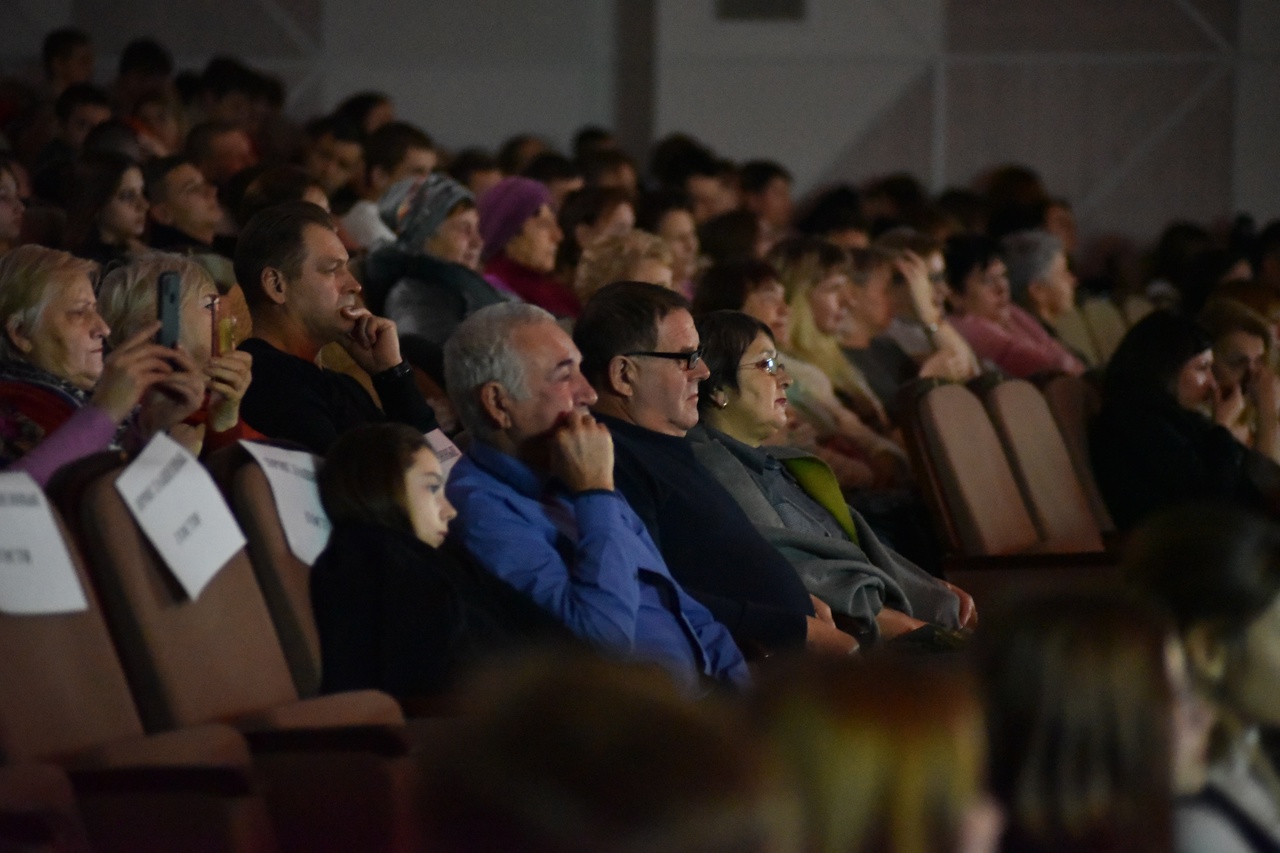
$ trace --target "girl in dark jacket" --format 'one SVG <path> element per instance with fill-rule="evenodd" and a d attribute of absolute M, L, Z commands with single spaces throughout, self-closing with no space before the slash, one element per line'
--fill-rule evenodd
<path fill-rule="evenodd" d="M 445 541 L 449 521 L 457 514 L 444 495 L 445 475 L 433 450 L 415 428 L 387 422 L 351 430 L 334 444 L 318 477 L 322 502 L 333 526 L 329 542 L 311 570 L 311 598 L 321 642 L 323 693 L 373 687 L 404 700 L 440 695 L 478 661 L 546 641 L 563 640 L 568 636 L 556 621 L 523 596 L 475 564 L 464 551 Z"/>

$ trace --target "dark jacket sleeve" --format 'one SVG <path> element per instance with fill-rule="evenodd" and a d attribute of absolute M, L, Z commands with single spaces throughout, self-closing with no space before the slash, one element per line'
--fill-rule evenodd
<path fill-rule="evenodd" d="M 378 373 L 372 377 L 374 387 L 382 402 L 384 412 L 388 420 L 405 423 L 425 433 L 437 428 L 438 424 L 433 410 L 423 397 L 417 387 L 412 371 L 402 372 L 393 369 Z"/>
<path fill-rule="evenodd" d="M 318 558 L 311 574 L 311 597 L 321 644 L 323 693 L 362 689 L 379 689 L 401 698 L 433 696 L 448 688 L 463 626 L 457 597 L 448 581 L 390 549 L 379 548 L 365 537 L 361 546 L 341 537 Z"/>
<path fill-rule="evenodd" d="M 615 487 L 621 492 L 648 530 L 650 535 L 668 563 L 668 567 L 683 589 L 708 609 L 716 619 L 728 628 L 740 645 L 754 650 L 781 651 L 803 648 L 808 627 L 805 617 L 790 610 L 742 600 L 715 593 L 687 581 L 687 575 L 672 557 L 671 548 L 663 544 L 660 526 L 660 485 L 647 473 L 636 455 L 615 449 Z"/>

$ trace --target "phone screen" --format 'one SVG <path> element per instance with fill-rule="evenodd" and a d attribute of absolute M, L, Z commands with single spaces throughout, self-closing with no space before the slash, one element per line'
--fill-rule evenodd
<path fill-rule="evenodd" d="M 162 324 L 156 339 L 162 346 L 175 347 L 179 341 L 180 327 L 181 281 L 178 272 L 170 271 L 160 274 L 157 284 L 157 317 Z"/>

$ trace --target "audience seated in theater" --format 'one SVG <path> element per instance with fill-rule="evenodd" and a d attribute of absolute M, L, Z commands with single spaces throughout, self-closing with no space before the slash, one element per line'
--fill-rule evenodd
<path fill-rule="evenodd" d="M 766 674 L 753 704 L 757 722 L 787 769 L 789 779 L 802 798 L 806 850 L 851 853 L 957 853 L 996 853 L 1003 822 L 1002 810 L 986 790 L 986 740 L 982 707 L 968 673 L 894 655 L 879 655 L 866 660 L 812 659 Z"/>
<path fill-rule="evenodd" d="M 445 475 L 433 451 L 420 432 L 404 424 L 386 423 L 357 427 L 344 434 L 332 447 L 318 475 L 321 500 L 332 526 L 328 542 L 310 570 L 310 594 L 321 646 L 322 693 L 377 688 L 405 701 L 436 696 L 453 687 L 462 675 L 483 660 L 541 642 L 569 639 L 570 635 L 545 611 L 479 566 L 459 546 L 445 543 L 448 525 L 457 514 L 445 495 Z"/>
<path fill-rule="evenodd" d="M 895 253 L 877 245 L 867 249 L 850 249 L 850 286 L 848 290 L 848 315 L 836 334 L 844 355 L 864 377 L 881 405 L 896 424 L 898 416 L 897 404 L 900 388 L 920 377 L 963 379 L 971 377 L 968 360 L 963 353 L 957 354 L 945 350 L 934 353 L 919 364 L 887 334 L 895 318 L 894 290 L 905 290 L 914 314 L 928 318 L 927 327 L 937 328 L 941 317 L 933 300 L 924 261 L 917 256 Z M 912 300 L 911 291 L 921 294 L 918 300 Z"/>
<path fill-rule="evenodd" d="M 364 280 L 369 307 L 393 320 L 402 339 L 411 336 L 430 343 L 436 356 L 435 367 L 421 364 L 413 351 L 405 355 L 435 376 L 440 376 L 439 350 L 460 322 L 480 308 L 506 300 L 477 272 L 483 243 L 478 228 L 478 214 L 470 191 L 443 174 L 433 174 L 424 181 L 408 178 L 398 183 L 382 198 L 381 211 L 396 236 L 394 244 L 377 249 L 364 260 Z"/>
<path fill-rule="evenodd" d="M 1280 848 L 1280 765 L 1271 736 L 1280 722 L 1280 660 L 1275 652 L 1280 646 L 1280 533 L 1273 522 L 1250 513 L 1221 507 L 1193 505 L 1159 515 L 1137 530 L 1128 544 L 1123 566 L 1130 581 L 1163 604 L 1172 614 L 1183 643 L 1194 689 L 1216 709 L 1218 718 L 1209 755 L 1208 784 L 1199 796 L 1180 801 L 1176 809 L 1174 850 L 1184 853 L 1213 850 L 1225 853 L 1253 853 Z"/>
<path fill-rule="evenodd" d="M 573 286 L 578 265 L 584 250 L 603 237 L 629 233 L 635 226 L 635 215 L 631 197 L 619 189 L 585 188 L 569 194 L 559 209 L 557 221 L 564 236 L 557 250 L 556 275 L 566 285 Z"/>
<path fill-rule="evenodd" d="M 112 113 L 109 98 L 103 90 L 89 82 L 72 84 L 59 94 L 54 104 L 54 114 L 56 118 L 55 135 L 38 153 L 32 162 L 33 186 L 37 195 L 50 202 L 65 204 L 68 197 L 71 164 L 83 149 L 86 138 L 95 127 L 111 119 Z"/>
<path fill-rule="evenodd" d="M 978 630 L 975 657 L 986 700 L 989 741 L 989 785 L 1009 817 L 1002 849 L 1012 851 L 1166 851 L 1171 849 L 1173 795 L 1192 794 L 1203 784 L 1208 737 L 1213 713 L 1192 691 L 1181 644 L 1166 613 L 1149 602 L 1111 592 L 1061 592 L 1028 599 Z"/>
<path fill-rule="evenodd" d="M 508 176 L 478 197 L 479 225 L 484 244 L 482 252 L 485 278 L 496 288 L 549 311 L 559 317 L 575 318 L 582 308 L 572 288 L 554 278 L 557 249 L 563 237 L 552 208 L 550 192 L 544 184 L 528 178 Z"/>
<path fill-rule="evenodd" d="M 979 358 L 1013 377 L 1026 378 L 1040 372 L 1057 371 L 1079 376 L 1084 370 L 1084 365 L 1047 331 L 1036 318 L 1011 302 L 1007 270 L 994 241 L 982 235 L 959 235 L 948 240 L 946 248 L 946 267 L 955 313 L 950 320 L 972 347 Z"/>
<path fill-rule="evenodd" d="M 1233 300 L 1253 310 L 1264 319 L 1268 326 L 1271 349 L 1272 367 L 1276 366 L 1275 342 L 1280 342 L 1280 289 L 1271 289 L 1260 278 L 1251 280 L 1235 280 L 1222 283 L 1215 288 L 1211 298 L 1220 298 Z"/>
<path fill-rule="evenodd" d="M 133 39 L 122 48 L 117 68 L 117 76 L 111 87 L 112 101 L 123 116 L 132 114 L 139 102 L 154 95 L 168 96 L 171 92 L 174 65 L 172 53 L 162 44 L 153 38 L 143 37 Z"/>
<path fill-rule="evenodd" d="M 756 213 L 743 209 L 734 209 L 717 215 L 700 223 L 697 233 L 700 250 L 710 264 L 747 258 L 762 258 L 774 243 Z"/>
<path fill-rule="evenodd" d="M 698 383 L 709 376 L 687 301 L 674 291 L 646 283 L 619 281 L 600 290 L 587 305 L 573 332 L 583 359 L 583 372 L 599 394 L 593 410 L 613 435 L 616 485 L 645 524 L 675 577 L 749 648 L 767 652 L 809 648 L 845 654 L 857 646 L 856 639 L 836 628 L 828 606 L 811 597 L 787 559 L 764 540 L 731 496 L 697 460 L 686 433 L 698 423 Z"/>
<path fill-rule="evenodd" d="M 484 308 L 463 322 L 445 347 L 445 370 L 450 395 L 472 442 L 465 457 L 456 463 L 446 493 L 459 512 L 456 528 L 461 543 L 490 571 L 537 603 L 581 638 L 611 655 L 662 664 L 687 690 L 697 693 L 704 678 L 743 686 L 749 679 L 745 663 L 729 632 L 674 579 L 643 524 L 614 485 L 613 443 L 608 429 L 594 420 L 587 408 L 597 397 L 579 369 L 580 355 L 568 336 L 545 310 L 518 302 Z"/>
<path fill-rule="evenodd" d="M 499 147 L 496 157 L 496 163 L 505 176 L 519 176 L 539 155 L 554 149 L 543 139 L 533 134 L 521 133 L 512 136 L 503 141 Z"/>
<path fill-rule="evenodd" d="M 600 289 L 606 285 L 619 280 L 643 281 L 674 290 L 672 266 L 672 254 L 666 241 L 645 231 L 633 230 L 627 233 L 602 237 L 586 250 L 578 266 L 575 287 L 579 298 L 585 303 Z"/>
<path fill-rule="evenodd" d="M 545 655 L 494 669 L 468 686 L 458 700 L 459 717 L 441 748 L 424 767 L 427 848 L 440 853 L 614 851 L 644 853 L 800 853 L 804 847 L 796 796 L 784 781 L 768 746 L 734 708 L 711 697 L 693 703 L 652 667 L 621 666 L 585 656 Z"/>
<path fill-rule="evenodd" d="M 738 173 L 741 202 L 743 208 L 754 213 L 759 217 L 765 240 L 770 246 L 791 233 L 794 205 L 792 194 L 793 177 L 785 168 L 777 162 L 765 160 L 753 160 L 742 165 Z"/>
<path fill-rule="evenodd" d="M 23 235 L 23 223 L 26 206 L 19 188 L 17 171 L 20 167 L 16 161 L 4 154 L 0 154 L 0 256 L 21 244 Z"/>
<path fill-rule="evenodd" d="M 208 121 L 197 125 L 188 132 L 182 156 L 198 167 L 207 180 L 225 194 L 228 182 L 242 171 L 257 164 L 258 158 L 249 135 L 237 125 L 228 122 Z"/>
<path fill-rule="evenodd" d="M 144 190 L 144 182 L 141 170 L 134 162 L 122 155 L 104 152 L 93 152 L 82 155 L 72 166 L 72 180 L 64 238 L 66 247 L 76 255 L 99 263 L 105 268 L 124 262 L 146 249 L 143 239 L 147 223 L 148 202 Z"/>
<path fill-rule="evenodd" d="M 330 115 L 313 120 L 306 127 L 308 142 L 303 164 L 308 173 L 323 187 L 335 212 L 345 215 L 358 198 L 358 187 L 362 180 L 364 168 L 362 144 L 365 134 L 355 121 Z"/>
<path fill-rule="evenodd" d="M 1266 289 L 1280 297 L 1280 218 L 1267 223 L 1252 241 L 1250 261 L 1254 279 Z"/>
<path fill-rule="evenodd" d="M 586 187 L 613 188 L 623 190 L 632 200 L 636 197 L 639 185 L 637 169 L 634 160 L 627 154 L 618 148 L 605 148 L 579 155 L 577 159 Z"/>
<path fill-rule="evenodd" d="M 851 285 L 848 253 L 833 244 L 820 240 L 802 237 L 785 240 L 773 249 L 768 259 L 777 272 L 786 294 L 790 320 L 789 348 L 784 348 L 784 355 L 797 357 L 821 369 L 833 384 L 837 394 L 866 423 L 878 432 L 888 433 L 891 427 L 887 413 L 862 374 L 841 352 L 836 335 L 848 317 L 849 289 Z"/>
<path fill-rule="evenodd" d="M 650 153 L 649 171 L 656 184 L 663 189 L 683 191 L 691 201 L 695 220 L 699 226 L 713 218 L 736 209 L 740 206 L 736 172 L 732 164 L 718 159 L 714 153 L 702 143 L 684 134 L 668 135 L 653 146 Z"/>
<path fill-rule="evenodd" d="M 922 365 L 938 354 L 950 353 L 945 362 L 948 367 L 940 373 L 959 382 L 971 379 L 981 373 L 981 366 L 972 349 L 946 317 L 946 305 L 951 293 L 947 285 L 942 242 L 908 228 L 898 228 L 878 236 L 874 245 L 894 253 L 897 268 L 890 292 L 894 316 L 884 334 L 896 342 L 905 352 Z M 921 260 L 923 268 L 914 258 Z"/>
<path fill-rule="evenodd" d="M 1190 286 L 1189 275 L 1195 259 L 1215 247 L 1214 239 L 1207 229 L 1196 223 L 1184 220 L 1175 220 L 1166 226 L 1149 254 L 1144 285 L 1146 298 L 1158 308 L 1180 308 L 1182 295 Z"/>
<path fill-rule="evenodd" d="M 467 148 L 454 154 L 447 164 L 446 169 L 447 174 L 459 183 L 466 187 L 477 197 L 496 184 L 504 177 L 495 157 L 484 149 L 478 148 Z"/>
<path fill-rule="evenodd" d="M 893 637 L 932 621 L 954 629 L 977 624 L 972 597 L 933 577 L 884 545 L 859 513 L 846 503 L 834 474 L 820 459 L 796 448 L 760 446 L 778 434 L 789 418 L 786 392 L 791 382 L 768 325 L 738 311 L 716 311 L 698 318 L 697 328 L 709 374 L 699 385 L 700 424 L 688 433 L 696 457 L 736 500 L 763 536 L 791 562 L 810 592 L 828 604 L 837 617 L 851 620 L 850 631 L 861 638 Z"/>
<path fill-rule="evenodd" d="M 150 246 L 161 251 L 196 254 L 215 253 L 230 259 L 234 252 L 234 240 L 217 234 L 223 215 L 218 199 L 217 188 L 208 182 L 194 164 L 177 156 L 150 161 L 143 170 L 151 224 L 148 240 Z"/>
<path fill-rule="evenodd" d="M 329 212 L 328 199 L 321 186 L 303 168 L 286 165 L 253 169 L 256 173 L 246 185 L 236 210 L 236 222 L 239 229 L 243 229 L 256 214 L 267 208 L 286 202 L 307 201 Z"/>
<path fill-rule="evenodd" d="M 558 215 L 565 200 L 568 196 L 581 190 L 585 184 L 580 168 L 565 156 L 555 151 L 544 151 L 532 160 L 521 170 L 520 175 L 540 182 L 546 185 L 551 195 L 551 209 Z"/>
<path fill-rule="evenodd" d="M 47 84 L 51 95 L 55 98 L 72 85 L 90 82 L 94 76 L 95 53 L 90 35 L 75 27 L 62 27 L 47 33 L 42 43 L 41 58 Z"/>
<path fill-rule="evenodd" d="M 1217 297 L 1210 300 L 1199 314 L 1198 321 L 1208 334 L 1213 350 L 1213 372 L 1219 396 L 1239 411 L 1233 421 L 1225 424 L 1239 441 L 1280 463 L 1280 378 L 1273 368 L 1273 346 L 1272 329 L 1265 318 L 1245 305 L 1230 298 Z"/>
<path fill-rule="evenodd" d="M 358 127 L 366 137 L 397 120 L 395 105 L 388 94 L 376 91 L 364 91 L 348 96 L 334 109 L 333 115 L 343 121 L 349 122 Z"/>
<path fill-rule="evenodd" d="M 248 424 L 268 437 L 296 441 L 323 455 L 341 433 L 360 424 L 388 420 L 405 422 L 423 432 L 436 428 L 435 416 L 415 385 L 411 366 L 403 360 L 394 323 L 371 313 L 358 303 L 360 287 L 348 269 L 348 257 L 329 214 L 310 202 L 287 202 L 260 212 L 244 227 L 237 244 L 235 269 L 253 318 L 253 335 L 239 346 L 253 356 L 255 379 L 242 401 L 241 413 Z M 382 404 L 380 409 L 357 379 L 316 366 L 315 359 L 322 346 L 336 342 L 370 378 Z"/>
<path fill-rule="evenodd" d="M 362 196 L 342 218 L 343 227 L 359 248 L 369 250 L 393 242 L 397 234 L 386 224 L 381 214 L 380 201 L 392 186 L 406 179 L 425 180 L 432 174 L 437 162 L 435 147 L 429 136 L 411 124 L 393 121 L 381 126 L 362 141 L 364 172 Z"/>
<path fill-rule="evenodd" d="M 1078 283 L 1068 264 L 1068 257 L 1061 239 L 1046 230 L 1032 229 L 1012 233 L 1003 238 L 1000 245 L 1001 255 L 1006 267 L 1012 300 L 1028 311 L 1050 335 L 1056 338 L 1087 366 L 1100 367 L 1107 359 L 1095 339 L 1089 316 L 1077 306 L 1076 292 Z M 1104 306 L 1111 311 L 1117 324 L 1123 328 L 1124 318 L 1108 299 L 1093 306 L 1093 311 Z"/>
<path fill-rule="evenodd" d="M 699 270 L 699 260 L 700 250 L 696 224 L 693 217 L 692 206 L 686 195 L 682 191 L 670 190 L 660 190 L 642 195 L 636 203 L 636 224 L 639 229 L 658 235 L 666 241 L 672 253 L 672 272 L 675 289 L 687 298 L 692 299 L 694 294 L 694 280 Z"/>
<path fill-rule="evenodd" d="M 822 191 L 810 201 L 806 202 L 796 221 L 796 229 L 800 234 L 825 240 L 845 249 L 867 248 L 871 243 L 870 229 L 861 211 L 861 201 L 857 190 L 848 184 L 841 184 Z"/>
<path fill-rule="evenodd" d="M 259 137 L 271 101 L 277 100 L 272 91 L 279 84 L 236 58 L 219 55 L 211 58 L 200 74 L 196 105 L 198 112 L 205 120 L 234 126 L 242 130 L 254 146 L 261 141 Z"/>
<path fill-rule="evenodd" d="M 1189 500 L 1222 500 L 1257 508 L 1268 507 L 1278 468 L 1269 459 L 1239 442 L 1226 427 L 1239 415 L 1242 395 L 1238 389 L 1232 400 L 1220 397 L 1213 375 L 1211 340 L 1193 319 L 1158 310 L 1132 327 L 1113 355 L 1106 372 L 1102 409 L 1089 431 L 1091 458 L 1097 483 L 1118 529 L 1127 531 L 1154 510 Z"/>
<path fill-rule="evenodd" d="M 589 124 L 581 127 L 574 133 L 571 145 L 571 153 L 575 160 L 580 161 L 598 152 L 619 150 L 617 138 L 611 130 L 598 125 Z"/>
<path fill-rule="evenodd" d="M 252 379 L 252 359 L 249 353 L 231 349 L 220 324 L 226 317 L 214 280 L 198 262 L 175 254 L 147 253 L 106 274 L 99 287 L 99 303 L 102 319 L 112 328 L 106 342 L 111 350 L 117 349 L 152 324 L 157 314 L 158 278 L 167 271 L 179 273 L 181 288 L 179 347 L 189 356 L 205 378 L 206 392 L 202 405 L 179 426 L 172 427 L 169 433 L 196 454 L 213 451 L 243 438 L 261 438 L 240 419 L 239 405 Z"/>
<path fill-rule="evenodd" d="M 160 324 L 154 321 L 125 341 L 104 360 L 103 351 L 110 330 L 98 312 L 92 284 L 94 264 L 60 251 L 29 245 L 16 248 L 0 259 L 0 322 L 4 327 L 0 345 L 0 468 L 26 471 L 43 486 L 59 467 L 78 458 L 122 443 L 135 450 L 155 433 L 177 425 L 200 407 L 205 391 L 205 376 L 188 353 L 163 347 L 151 341 Z M 129 430 L 120 427 L 141 404 Z"/>
<path fill-rule="evenodd" d="M 773 267 L 764 261 L 747 260 L 712 266 L 700 279 L 692 308 L 696 318 L 717 310 L 741 311 L 768 325 L 780 353 L 785 356 L 791 383 L 787 390 L 789 423 L 774 443 L 798 447 L 819 456 L 833 470 L 843 490 L 888 486 L 906 476 L 906 459 L 901 449 L 869 428 L 836 396 L 831 380 L 821 370 L 790 353 L 790 313 L 783 288 Z"/>

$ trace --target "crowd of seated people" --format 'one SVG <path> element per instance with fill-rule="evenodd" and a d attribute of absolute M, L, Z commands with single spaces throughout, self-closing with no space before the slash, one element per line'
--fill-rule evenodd
<path fill-rule="evenodd" d="M 112 84 L 98 87 L 90 36 L 65 28 L 45 40 L 43 83 L 3 89 L 0 131 L 0 472 L 25 472 L 44 488 L 61 468 L 107 448 L 134 455 L 163 432 L 201 460 L 235 442 L 268 440 L 318 456 L 318 495 L 333 528 L 310 573 L 310 612 L 320 637 L 322 691 L 382 689 L 412 708 L 453 707 L 467 721 L 423 778 L 446 808 L 431 813 L 432 849 L 628 850 L 1269 851 L 1280 849 L 1280 765 L 1271 735 L 1280 722 L 1280 373 L 1280 221 L 1258 231 L 1243 217 L 1226 234 L 1196 222 L 1172 221 L 1142 264 L 1085 258 L 1070 207 L 1025 166 L 1004 166 L 936 195 L 907 173 L 822 188 L 802 199 L 786 163 L 763 157 L 736 164 L 689 134 L 670 134 L 638 161 L 604 127 L 582 127 L 566 152 L 530 133 L 454 151 L 437 144 L 449 131 L 403 121 L 389 96 L 363 91 L 300 126 L 285 114 L 282 83 L 232 57 L 177 75 L 169 51 L 149 38 L 129 45 Z M 1037 381 L 1082 376 L 1101 400 L 1086 441 L 1095 482 L 1128 549 L 1113 549 L 1131 589 L 1027 598 L 1001 615 L 948 579 L 905 438 L 908 393 L 922 381 L 966 384 L 986 374 Z M 160 281 L 176 277 L 179 332 L 172 346 L 157 343 Z M 462 451 L 446 466 L 445 433 Z"/>

